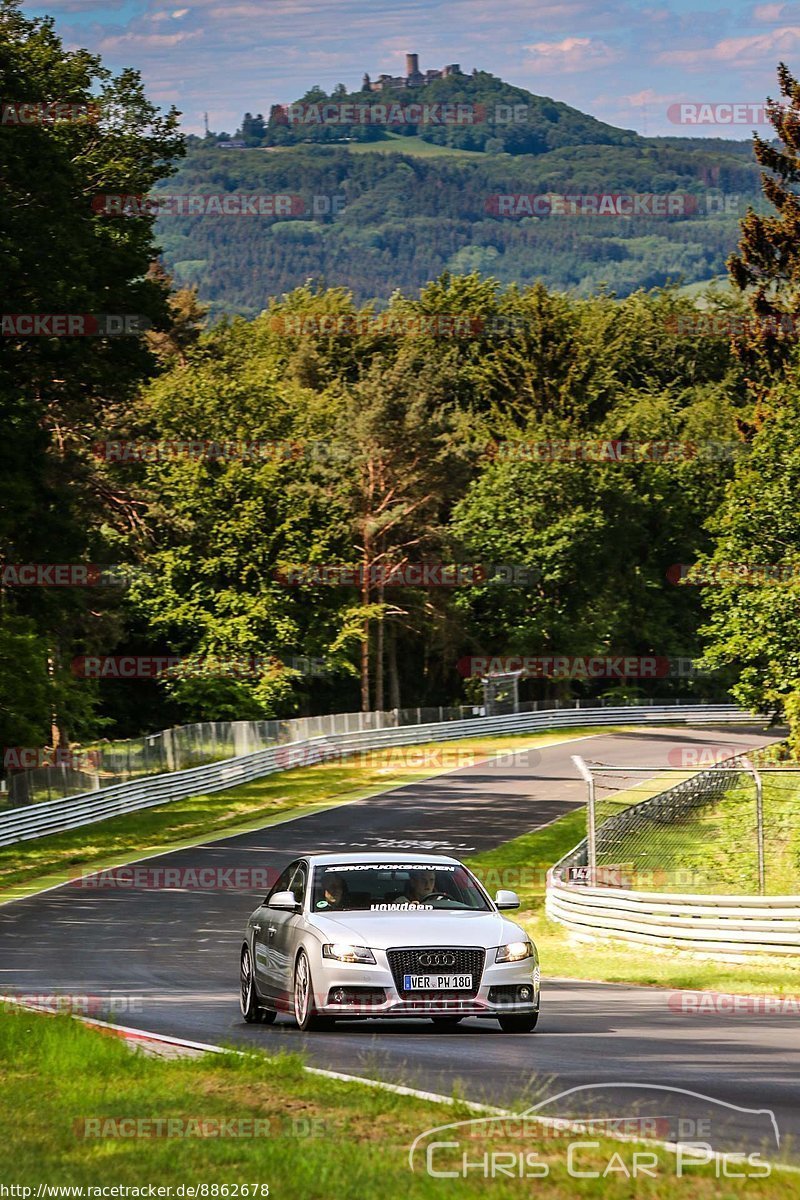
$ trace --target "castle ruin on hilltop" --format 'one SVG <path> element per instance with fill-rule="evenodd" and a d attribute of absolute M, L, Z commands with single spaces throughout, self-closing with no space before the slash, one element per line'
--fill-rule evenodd
<path fill-rule="evenodd" d="M 438 79 L 462 74 L 460 64 L 449 64 L 438 70 L 432 69 L 421 73 L 418 63 L 418 54 L 409 52 L 406 56 L 406 75 L 396 77 L 385 74 L 380 74 L 375 81 L 371 81 L 369 74 L 365 73 L 363 77 L 362 91 L 379 92 L 385 90 L 394 90 L 398 91 L 410 88 L 421 87 Z"/>

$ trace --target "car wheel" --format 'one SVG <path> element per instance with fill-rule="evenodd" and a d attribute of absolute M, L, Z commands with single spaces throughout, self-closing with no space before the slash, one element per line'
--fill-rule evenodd
<path fill-rule="evenodd" d="M 295 1019 L 299 1028 L 304 1031 L 316 1031 L 333 1028 L 334 1023 L 332 1019 L 320 1017 L 316 1012 L 310 966 L 306 953 L 301 949 L 296 960 L 294 979 L 294 1005 Z"/>
<path fill-rule="evenodd" d="M 445 1016 L 443 1017 L 435 1017 L 431 1018 L 434 1025 L 442 1029 L 454 1028 L 456 1026 L 463 1020 L 463 1016 Z"/>
<path fill-rule="evenodd" d="M 536 1027 L 538 1020 L 539 1012 L 534 1012 L 536 1013 L 517 1016 L 508 1015 L 498 1018 L 501 1030 L 506 1033 L 528 1033 L 533 1031 Z"/>
<path fill-rule="evenodd" d="M 259 1006 L 255 985 L 252 963 L 249 947 L 245 945 L 242 949 L 240 967 L 240 1010 L 245 1021 L 249 1023 L 272 1023 L 276 1019 L 277 1013 L 271 1010 L 267 1010 Z"/>

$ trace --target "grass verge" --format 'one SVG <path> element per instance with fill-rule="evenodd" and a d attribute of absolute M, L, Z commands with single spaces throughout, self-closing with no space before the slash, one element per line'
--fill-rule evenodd
<path fill-rule="evenodd" d="M 464 860 L 480 876 L 489 890 L 506 886 L 518 891 L 522 902 L 520 920 L 539 947 L 543 976 L 693 989 L 711 989 L 725 992 L 785 995 L 800 993 L 800 965 L 782 958 L 759 957 L 758 962 L 730 963 L 711 962 L 683 951 L 632 946 L 609 939 L 594 943 L 581 940 L 565 928 L 547 918 L 544 911 L 546 870 L 585 836 L 585 811 L 578 810 L 563 817 L 546 828 L 512 840 L 495 849 Z"/>
<path fill-rule="evenodd" d="M 413 1173 L 408 1164 L 408 1147 L 425 1130 L 472 1116 L 463 1105 L 446 1106 L 381 1090 L 324 1079 L 304 1072 L 300 1058 L 223 1055 L 166 1061 L 131 1053 L 123 1043 L 69 1019 L 8 1011 L 0 1015 L 0 1178 L 5 1185 L 27 1186 L 35 1197 L 37 1185 L 145 1187 L 171 1187 L 205 1185 L 204 1197 L 264 1197 L 298 1200 L 403 1196 L 411 1199 L 454 1196 L 454 1179 L 429 1176 L 423 1155 Z M 675 1156 L 657 1147 L 657 1176 L 630 1180 L 636 1146 L 593 1137 L 591 1145 L 580 1152 L 579 1170 L 597 1172 L 597 1178 L 574 1178 L 567 1173 L 567 1140 L 542 1137 L 530 1122 L 522 1140 L 496 1120 L 477 1138 L 458 1130 L 469 1162 L 480 1162 L 484 1153 L 507 1152 L 528 1165 L 528 1178 L 489 1177 L 474 1168 L 455 1181 L 458 1197 L 485 1197 L 488 1184 L 495 1200 L 530 1196 L 533 1183 L 530 1161 L 536 1161 L 535 1193 L 557 1200 L 581 1197 L 711 1200 L 720 1191 L 714 1168 L 692 1167 L 685 1178 L 675 1178 Z M 781 1198 L 797 1195 L 794 1177 L 773 1173 L 771 1177 L 725 1180 L 724 1195 Z M 451 1151 L 447 1161 L 433 1159 L 434 1169 L 453 1169 L 459 1154 Z"/>
<path fill-rule="evenodd" d="M 383 750 L 363 756 L 296 768 L 239 787 L 168 803 L 73 830 L 0 848 L 0 902 L 62 883 L 87 871 L 108 869 L 132 860 L 201 843 L 211 835 L 246 832 L 422 780 L 491 756 L 529 747 L 538 749 L 596 732 L 589 727 L 532 734 L 476 738 Z"/>

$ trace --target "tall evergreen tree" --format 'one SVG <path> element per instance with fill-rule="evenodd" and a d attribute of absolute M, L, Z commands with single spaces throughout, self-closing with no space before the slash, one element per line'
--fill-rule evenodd
<path fill-rule="evenodd" d="M 748 382 L 758 397 L 762 399 L 775 377 L 792 353 L 800 330 L 800 201 L 795 187 L 800 183 L 800 84 L 782 62 L 777 69 L 781 100 L 767 99 L 767 115 L 778 142 L 754 134 L 754 154 L 763 171 L 761 177 L 763 194 L 775 210 L 774 214 L 762 215 L 750 209 L 742 221 L 739 250 L 728 258 L 728 269 L 735 286 L 745 293 L 751 318 L 734 341 L 747 370 Z"/>

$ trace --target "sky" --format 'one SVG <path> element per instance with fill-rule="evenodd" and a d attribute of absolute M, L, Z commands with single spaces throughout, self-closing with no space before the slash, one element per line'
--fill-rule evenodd
<path fill-rule="evenodd" d="M 181 110 L 186 132 L 202 133 L 205 111 L 212 130 L 235 132 L 245 111 L 269 113 L 270 104 L 294 101 L 315 83 L 329 91 L 338 81 L 355 91 L 364 73 L 405 74 L 405 52 L 418 52 L 422 70 L 458 62 L 466 72 L 478 67 L 539 95 L 551 96 L 612 124 L 645 134 L 748 137 L 755 126 L 746 112 L 742 123 L 681 124 L 677 104 L 760 104 L 767 95 L 777 97 L 776 64 L 781 61 L 800 74 L 800 0 L 759 3 L 642 3 L 626 0 L 310 0 L 69 0 L 22 3 L 28 16 L 52 15 L 67 48 L 88 47 L 114 70 L 128 65 L 140 70 L 152 101 Z M 728 120 L 728 109 L 714 109 L 704 115 Z"/>

